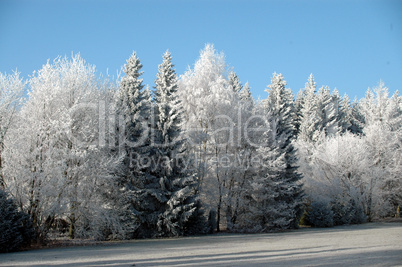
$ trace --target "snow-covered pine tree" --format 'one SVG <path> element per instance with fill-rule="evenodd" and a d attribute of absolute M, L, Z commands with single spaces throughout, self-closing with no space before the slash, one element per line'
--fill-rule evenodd
<path fill-rule="evenodd" d="M 284 154 L 285 167 L 282 173 L 277 175 L 277 179 L 275 182 L 275 187 L 274 191 L 276 192 L 275 201 L 277 212 L 277 219 L 273 219 L 272 227 L 281 229 L 288 228 L 297 228 L 301 216 L 303 212 L 303 198 L 304 194 L 302 188 L 301 180 L 302 176 L 297 171 L 295 149 L 292 142 L 295 138 L 294 111 L 293 95 L 290 89 L 285 88 L 286 82 L 281 74 L 274 73 L 267 91 L 269 95 L 265 102 L 266 107 L 273 118 L 275 125 L 277 138 L 274 141 L 279 150 L 279 155 Z"/>
<path fill-rule="evenodd" d="M 300 132 L 300 125 L 302 117 L 302 113 L 301 112 L 304 102 L 304 97 L 305 91 L 301 90 L 297 93 L 294 103 L 294 111 L 295 109 L 294 115 L 294 119 L 296 136 L 298 136 Z"/>
<path fill-rule="evenodd" d="M 151 154 L 156 164 L 152 167 L 151 174 L 158 178 L 161 192 L 160 213 L 157 220 L 158 234 L 162 236 L 179 236 L 189 234 L 194 234 L 202 230 L 205 226 L 205 220 L 202 212 L 200 208 L 200 203 L 197 197 L 196 187 L 195 169 L 190 167 L 193 165 L 185 159 L 186 141 L 182 133 L 182 112 L 181 103 L 177 94 L 177 78 L 172 61 L 171 53 L 167 50 L 163 56 L 163 62 L 159 65 L 159 69 L 155 83 L 155 109 L 154 120 L 154 141 Z"/>
<path fill-rule="evenodd" d="M 240 81 L 238 76 L 237 75 L 234 71 L 232 71 L 229 73 L 228 80 L 229 84 L 232 88 L 235 93 L 240 93 L 243 87 Z"/>
<path fill-rule="evenodd" d="M 254 100 L 251 93 L 251 89 L 248 82 L 247 81 L 240 93 L 240 98 L 241 104 L 243 109 L 250 110 L 253 108 L 254 104 Z"/>
<path fill-rule="evenodd" d="M 399 90 L 396 90 L 389 101 L 388 107 L 387 110 L 388 118 L 388 122 L 392 131 L 400 131 L 402 126 L 402 96 L 399 95 Z"/>
<path fill-rule="evenodd" d="M 289 227 L 287 212 L 292 208 L 283 201 L 278 201 L 281 196 L 280 187 L 283 186 L 283 175 L 286 168 L 285 155 L 277 145 L 275 123 L 270 119 L 274 119 L 269 115 L 263 117 L 267 120 L 260 127 L 264 126 L 265 130 L 259 142 L 260 146 L 254 153 L 260 156 L 260 164 L 254 166 L 248 171 L 251 175 L 244 180 L 243 186 L 245 189 L 242 193 L 242 204 L 239 210 L 238 219 L 234 225 L 234 230 L 242 232 L 265 232 Z"/>
<path fill-rule="evenodd" d="M 159 202 L 154 199 L 160 197 L 160 193 L 157 193 L 159 181 L 147 172 L 146 167 L 148 167 L 150 138 L 149 137 L 149 122 L 151 106 L 149 89 L 144 89 L 143 79 L 139 77 L 143 74 L 141 61 L 137 56 L 136 52 L 133 53 L 125 65 L 124 71 L 126 75 L 123 77 L 117 97 L 117 113 L 119 117 L 118 133 L 119 137 L 119 154 L 124 157 L 119 176 L 118 182 L 121 186 L 122 196 L 128 204 L 129 210 L 137 220 L 131 222 L 133 227 L 136 231 L 132 233 L 131 237 L 148 237 L 153 236 L 156 230 L 156 220 L 158 216 Z"/>
<path fill-rule="evenodd" d="M 351 113 L 351 125 L 349 131 L 355 134 L 362 134 L 365 123 L 365 119 L 363 113 L 362 114 L 361 104 L 358 100 L 357 97 L 355 97 L 352 103 L 351 108 L 352 108 Z"/>
<path fill-rule="evenodd" d="M 338 102 L 335 102 L 333 96 L 331 95 L 329 87 L 325 86 L 320 88 L 318 92 L 317 97 L 316 105 L 318 117 L 318 133 L 327 136 L 334 136 L 338 131 Z"/>
<path fill-rule="evenodd" d="M 147 129 L 148 123 L 146 119 L 149 117 L 150 107 L 149 96 L 144 88 L 143 81 L 140 77 L 143 73 L 142 69 L 142 65 L 135 51 L 130 58 L 128 59 L 124 69 L 126 75 L 122 79 L 117 101 L 118 114 L 123 121 L 119 123 L 119 135 L 120 141 L 119 145 L 124 147 L 127 153 L 132 151 L 132 148 L 137 148 L 146 145 Z"/>
<path fill-rule="evenodd" d="M 341 132 L 343 133 L 347 131 L 351 131 L 353 123 L 352 106 L 348 95 L 346 93 L 340 100 L 339 98 L 340 112 L 340 122 L 339 124 Z"/>
<path fill-rule="evenodd" d="M 316 85 L 313 74 L 310 74 L 308 81 L 305 86 L 303 93 L 302 107 L 300 112 L 301 116 L 300 121 L 298 139 L 307 142 L 311 142 L 315 141 L 316 132 L 318 127 L 318 118 L 316 102 Z"/>
<path fill-rule="evenodd" d="M 334 109 L 335 113 L 337 126 L 336 127 L 337 132 L 345 132 L 351 125 L 349 116 L 351 109 L 349 101 L 349 99 L 345 93 L 346 101 L 339 95 L 339 91 L 335 88 L 332 95 L 331 96 Z"/>

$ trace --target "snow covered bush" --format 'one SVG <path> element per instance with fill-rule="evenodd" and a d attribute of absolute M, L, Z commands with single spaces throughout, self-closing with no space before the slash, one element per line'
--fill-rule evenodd
<path fill-rule="evenodd" d="M 364 213 L 363 207 L 361 202 L 357 202 L 355 198 L 347 198 L 335 198 L 331 203 L 333 215 L 333 221 L 334 225 L 355 224 L 364 223 L 368 217 Z"/>
<path fill-rule="evenodd" d="M 329 227 L 338 225 L 351 224 L 358 224 L 366 222 L 367 217 L 364 213 L 361 203 L 356 202 L 353 198 L 349 198 L 335 197 L 334 199 L 326 198 L 319 200 L 313 200 L 310 204 L 306 205 L 306 209 L 300 224 L 315 227 Z"/>
<path fill-rule="evenodd" d="M 332 227 L 334 224 L 333 217 L 334 215 L 331 209 L 331 208 L 330 204 L 325 202 L 326 201 L 316 201 L 312 202 L 308 210 L 307 215 L 307 224 L 308 224 L 314 227 Z"/>
<path fill-rule="evenodd" d="M 6 191 L 0 189 L 0 252 L 6 252 L 15 251 L 19 249 L 23 246 L 29 245 L 34 238 L 34 231 L 29 215 L 19 210 L 14 200 L 9 195 Z"/>

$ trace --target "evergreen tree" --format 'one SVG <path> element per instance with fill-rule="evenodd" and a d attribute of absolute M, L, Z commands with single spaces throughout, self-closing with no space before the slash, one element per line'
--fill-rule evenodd
<path fill-rule="evenodd" d="M 240 93 L 240 97 L 241 103 L 243 106 L 243 108 L 250 111 L 253 108 L 254 104 L 254 100 L 251 93 L 251 89 L 248 82 L 247 81 Z"/>
<path fill-rule="evenodd" d="M 302 117 L 302 113 L 301 112 L 304 102 L 304 93 L 306 93 L 302 90 L 300 90 L 297 94 L 294 103 L 294 110 L 295 110 L 294 114 L 295 132 L 297 136 L 299 135 L 300 131 L 300 125 Z"/>
<path fill-rule="evenodd" d="M 346 94 L 340 99 L 339 100 L 339 114 L 340 122 L 339 120 L 340 131 L 343 133 L 347 131 L 351 131 L 353 118 L 352 112 L 352 108 L 350 100 L 347 94 Z"/>
<path fill-rule="evenodd" d="M 238 219 L 234 227 L 235 230 L 243 232 L 265 232 L 283 228 L 288 228 L 289 224 L 287 215 L 291 209 L 289 206 L 279 199 L 282 193 L 280 188 L 284 185 L 282 176 L 286 170 L 285 153 L 282 153 L 276 143 L 277 140 L 275 124 L 272 120 L 270 123 L 271 116 L 266 116 L 265 127 L 268 127 L 263 134 L 260 146 L 254 153 L 260 156 L 260 166 L 256 166 L 254 174 L 246 180 L 244 184 L 245 190 L 242 194 L 243 204 L 240 209 Z"/>
<path fill-rule="evenodd" d="M 397 89 L 395 92 L 389 100 L 388 106 L 386 111 L 388 123 L 392 131 L 397 131 L 401 129 L 402 121 L 402 96 L 399 96 L 399 92 Z"/>
<path fill-rule="evenodd" d="M 316 137 L 316 131 L 318 127 L 319 120 L 318 119 L 316 100 L 316 84 L 314 78 L 312 74 L 310 74 L 308 81 L 305 86 L 303 93 L 303 97 L 302 106 L 300 112 L 301 116 L 300 121 L 298 138 L 303 141 L 310 142 L 315 141 Z"/>
<path fill-rule="evenodd" d="M 361 109 L 361 103 L 357 100 L 356 96 L 352 104 L 351 117 L 351 121 L 350 132 L 354 133 L 355 134 L 362 134 L 365 123 L 365 119 Z"/>
<path fill-rule="evenodd" d="M 196 196 L 196 182 L 194 169 L 189 169 L 190 164 L 186 164 L 184 153 L 186 145 L 181 131 L 182 123 L 182 110 L 180 101 L 177 94 L 177 79 L 171 55 L 168 51 L 164 54 L 162 64 L 159 65 L 159 69 L 155 83 L 155 101 L 154 142 L 152 152 L 152 156 L 157 164 L 152 169 L 152 175 L 158 178 L 161 192 L 160 204 L 161 208 L 157 223 L 159 235 L 166 236 L 179 236 L 197 232 L 202 229 L 201 225 L 205 225 L 205 221 L 201 210 L 199 201 Z"/>
<path fill-rule="evenodd" d="M 235 72 L 231 71 L 229 74 L 228 79 L 229 84 L 232 88 L 235 93 L 240 93 L 243 87 L 239 79 L 239 78 Z"/>
<path fill-rule="evenodd" d="M 117 106 L 119 118 L 118 132 L 119 136 L 119 151 L 123 161 L 121 168 L 118 182 L 121 186 L 122 196 L 128 204 L 129 213 L 133 214 L 136 219 L 131 222 L 133 229 L 138 228 L 130 237 L 149 237 L 156 227 L 157 209 L 159 209 L 159 203 L 154 199 L 162 197 L 156 193 L 159 183 L 156 178 L 146 172 L 147 162 L 149 158 L 149 123 L 151 103 L 149 89 L 144 89 L 143 80 L 139 77 L 144 73 L 141 71 L 142 65 L 135 51 L 129 59 L 128 59 L 124 69 L 126 76 L 122 79 L 119 92 L 117 98 Z"/>
<path fill-rule="evenodd" d="M 275 200 L 278 212 L 277 215 L 282 222 L 272 226 L 279 228 L 297 228 L 299 220 L 303 212 L 302 208 L 303 204 L 303 196 L 302 185 L 300 181 L 302 177 L 297 171 L 295 149 L 292 142 L 295 137 L 293 95 L 290 89 L 285 88 L 286 82 L 281 74 L 274 73 L 271 82 L 266 91 L 269 93 L 266 103 L 267 108 L 274 119 L 277 139 L 274 141 L 279 150 L 279 155 L 284 154 L 284 161 L 285 167 L 282 173 L 277 175 L 277 180 L 275 182 L 275 189 L 276 195 Z"/>
<path fill-rule="evenodd" d="M 118 97 L 118 114 L 122 117 L 123 121 L 119 122 L 121 129 L 119 129 L 120 139 L 121 139 L 119 145 L 124 147 L 126 152 L 130 152 L 133 148 L 137 148 L 146 145 L 146 132 L 148 124 L 146 120 L 149 116 L 150 106 L 149 92 L 144 89 L 143 80 L 139 78 L 143 74 L 141 62 L 134 51 L 132 56 L 128 59 L 124 69 L 126 76 L 122 79 Z"/>
<path fill-rule="evenodd" d="M 316 106 L 317 104 L 318 124 L 317 132 L 326 136 L 334 136 L 338 131 L 338 102 L 333 100 L 335 99 L 331 95 L 329 87 L 325 86 L 320 88 L 317 95 L 317 99 Z"/>
<path fill-rule="evenodd" d="M 32 224 L 29 215 L 23 212 L 19 211 L 15 202 L 14 199 L 10 198 L 7 192 L 1 189 L 0 190 L 0 252 L 8 252 L 17 250 L 24 245 L 28 245 L 34 238 L 34 232 Z"/>

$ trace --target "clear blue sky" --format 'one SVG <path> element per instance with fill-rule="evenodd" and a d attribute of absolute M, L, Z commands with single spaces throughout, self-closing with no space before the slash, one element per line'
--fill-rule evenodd
<path fill-rule="evenodd" d="M 144 82 L 152 86 L 165 49 L 171 50 L 178 74 L 183 74 L 188 66 L 192 66 L 206 43 L 213 43 L 218 51 L 224 52 L 228 64 L 234 68 L 243 84 L 249 80 L 254 97 L 266 98 L 264 90 L 269 83 L 273 72 L 282 73 L 291 89 L 296 93 L 303 87 L 310 73 L 314 74 L 318 86 L 327 85 L 332 89 L 336 86 L 341 94 L 347 93 L 351 97 L 363 97 L 368 87 L 375 87 L 381 78 L 392 93 L 397 89 L 402 90 L 402 1 L 373 0 L 351 1 L 336 0 L 316 1 L 259 1 L 253 0 L 233 1 L 206 0 L 160 1 L 144 0 L 140 1 L 116 0 L 111 1 L 69 0 L 46 1 L 32 0 L 0 0 L 0 72 L 9 73 L 17 68 L 24 78 L 42 67 L 48 59 L 80 52 L 82 57 L 89 63 L 96 65 L 98 71 L 105 74 L 107 69 L 114 76 L 135 49 L 144 66 Z"/>

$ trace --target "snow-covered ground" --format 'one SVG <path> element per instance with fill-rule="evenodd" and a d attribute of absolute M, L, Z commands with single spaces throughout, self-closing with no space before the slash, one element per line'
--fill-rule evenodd
<path fill-rule="evenodd" d="M 234 234 L 223 234 L 207 236 L 172 239 L 145 240 L 111 243 L 95 246 L 46 249 L 16 253 L 0 254 L 0 266 L 155 266 L 159 265 L 166 266 L 297 266 L 402 266 L 402 223 L 372 223 L 360 225 L 344 226 L 325 229 L 318 229 L 306 228 L 284 233 L 244 235 Z"/>

